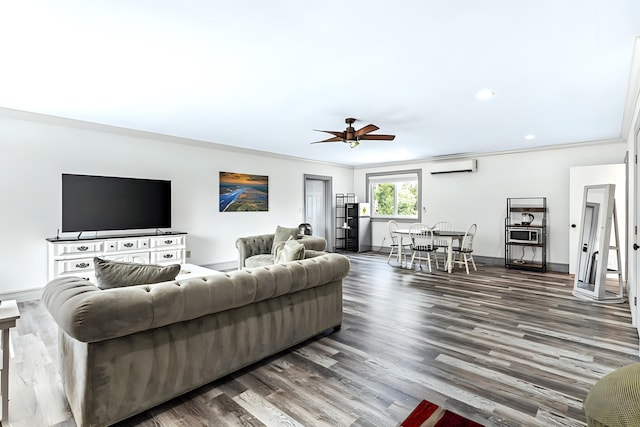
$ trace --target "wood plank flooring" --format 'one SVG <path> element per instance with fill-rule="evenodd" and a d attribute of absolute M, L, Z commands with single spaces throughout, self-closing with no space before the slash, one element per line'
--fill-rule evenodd
<path fill-rule="evenodd" d="M 349 255 L 353 269 L 344 284 L 344 319 L 341 331 L 321 336 L 123 422 L 121 426 L 398 426 L 423 398 L 489 426 L 586 426 L 582 403 L 589 389 L 600 377 L 624 365 L 640 362 L 637 330 L 632 327 L 628 304 L 601 304 L 573 298 L 571 276 L 558 273 L 542 274 L 481 265 L 470 275 L 458 268 L 452 273 L 402 269 L 386 263 L 386 256 L 375 253 Z M 57 368 L 56 331 L 52 320 L 39 301 L 19 304 L 22 316 L 11 336 L 12 347 L 9 420 L 4 426 L 75 426 L 61 386 Z"/>

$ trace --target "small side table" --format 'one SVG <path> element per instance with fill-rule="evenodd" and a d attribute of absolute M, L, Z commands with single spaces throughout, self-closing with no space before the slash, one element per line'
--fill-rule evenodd
<path fill-rule="evenodd" d="M 0 392 L 2 401 L 1 404 L 2 416 L 1 414 L 0 422 L 8 420 L 8 399 L 9 369 L 9 338 L 10 328 L 15 327 L 16 321 L 20 316 L 16 300 L 8 300 L 0 302 L 0 324 L 1 342 L 2 364 L 0 368 Z"/>

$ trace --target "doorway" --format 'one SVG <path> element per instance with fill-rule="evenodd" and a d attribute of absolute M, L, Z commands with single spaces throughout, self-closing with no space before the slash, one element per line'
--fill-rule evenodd
<path fill-rule="evenodd" d="M 327 242 L 327 250 L 332 251 L 331 242 L 333 242 L 332 233 L 332 177 L 328 176 L 310 175 L 304 174 L 304 222 L 310 224 L 312 228 L 314 236 L 323 237 Z"/>

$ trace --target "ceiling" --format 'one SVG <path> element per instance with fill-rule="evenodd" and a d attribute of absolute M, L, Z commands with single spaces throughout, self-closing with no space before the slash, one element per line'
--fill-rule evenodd
<path fill-rule="evenodd" d="M 0 107 L 21 110 L 317 160 L 356 166 L 470 153 L 489 152 L 620 138 L 635 35 L 640 35 L 640 2 L 636 0 L 478 0 L 436 1 L 326 0 L 315 2 L 288 0 L 242 0 L 224 1 L 188 0 L 22 0 L 4 2 L 0 8 Z M 309 144 L 332 136 L 312 129 L 344 131 L 346 117 L 356 117 L 355 129 L 372 122 L 381 128 L 374 133 L 396 134 L 395 142 L 366 141 L 353 150 L 343 143 Z M 484 102 L 475 98 L 480 89 L 494 90 L 496 96 Z"/>

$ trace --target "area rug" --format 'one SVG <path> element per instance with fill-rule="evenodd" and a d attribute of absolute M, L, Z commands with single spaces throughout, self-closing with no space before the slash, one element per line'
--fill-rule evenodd
<path fill-rule="evenodd" d="M 422 400 L 408 417 L 401 423 L 400 427 L 454 427 L 458 426 L 463 427 L 482 427 L 482 425 L 474 422 L 425 400 Z"/>

